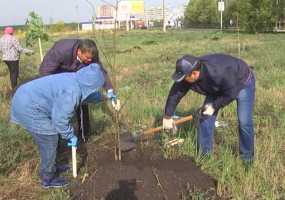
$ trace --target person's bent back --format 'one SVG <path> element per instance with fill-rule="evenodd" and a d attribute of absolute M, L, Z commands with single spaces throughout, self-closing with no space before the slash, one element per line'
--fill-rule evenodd
<path fill-rule="evenodd" d="M 16 92 L 12 100 L 11 109 L 11 121 L 21 125 L 32 135 L 39 148 L 41 159 L 40 175 L 42 180 L 42 186 L 46 188 L 53 187 L 62 187 L 68 183 L 56 177 L 56 151 L 59 135 L 64 139 L 68 140 L 71 146 L 77 146 L 77 138 L 71 123 L 71 119 L 77 107 L 83 102 L 98 93 L 104 82 L 104 76 L 99 65 L 95 64 L 92 64 L 74 73 L 64 73 L 46 76 L 29 82 L 19 87 Z"/>

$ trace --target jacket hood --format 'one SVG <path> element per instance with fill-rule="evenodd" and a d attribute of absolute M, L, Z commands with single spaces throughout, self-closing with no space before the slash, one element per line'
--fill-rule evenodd
<path fill-rule="evenodd" d="M 82 92 L 82 101 L 83 101 L 91 94 L 98 91 L 103 85 L 105 81 L 105 79 L 102 71 L 100 66 L 98 64 L 94 63 L 91 64 L 85 67 L 76 72 L 76 79 L 78 82 Z"/>

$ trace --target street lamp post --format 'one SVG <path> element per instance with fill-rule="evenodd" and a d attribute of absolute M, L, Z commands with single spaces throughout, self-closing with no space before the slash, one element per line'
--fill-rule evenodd
<path fill-rule="evenodd" d="M 223 18 L 224 4 L 224 0 L 220 0 L 218 3 L 218 9 L 220 12 L 220 28 L 222 32 L 223 24 Z"/>
<path fill-rule="evenodd" d="M 163 9 L 162 7 L 163 11 L 163 32 L 166 32 L 166 24 L 165 20 L 166 22 L 165 17 L 165 0 L 163 0 Z"/>
<path fill-rule="evenodd" d="M 95 30 L 95 26 L 96 16 L 95 7 L 91 1 L 87 0 L 85 0 L 90 6 L 92 9 L 92 29 L 93 33 Z"/>
<path fill-rule="evenodd" d="M 75 6 L 77 18 L 77 33 L 81 32 L 80 31 L 80 22 L 79 18 L 78 5 Z"/>

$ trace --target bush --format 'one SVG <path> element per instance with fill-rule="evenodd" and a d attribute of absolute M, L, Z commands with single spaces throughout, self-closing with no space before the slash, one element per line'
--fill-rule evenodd
<path fill-rule="evenodd" d="M 65 31 L 65 23 L 62 21 L 58 21 L 58 22 L 49 26 L 49 31 L 52 32 L 61 32 Z"/>

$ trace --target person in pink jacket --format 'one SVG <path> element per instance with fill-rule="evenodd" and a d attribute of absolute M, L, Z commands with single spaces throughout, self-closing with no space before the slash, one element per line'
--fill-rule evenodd
<path fill-rule="evenodd" d="M 4 33 L 3 35 L 0 39 L 0 52 L 2 52 L 2 59 L 6 64 L 8 67 L 10 75 L 10 79 L 12 90 L 13 91 L 14 91 L 17 85 L 17 81 L 19 73 L 19 64 L 20 56 L 23 51 L 23 53 L 32 54 L 33 52 L 34 51 L 28 49 L 22 48 L 19 42 L 15 36 L 14 35 L 14 29 L 11 27 L 7 27 L 4 29 Z"/>

